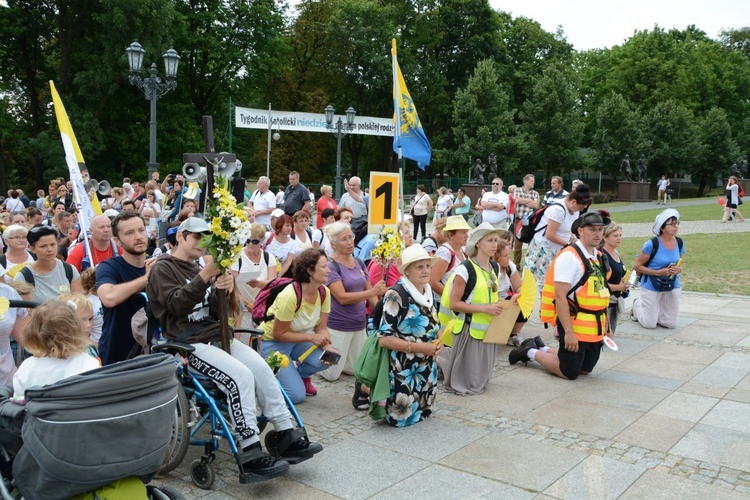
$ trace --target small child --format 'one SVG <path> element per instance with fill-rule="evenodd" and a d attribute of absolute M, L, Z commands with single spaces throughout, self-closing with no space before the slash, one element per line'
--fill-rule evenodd
<path fill-rule="evenodd" d="M 89 355 L 96 359 L 101 367 L 101 360 L 98 351 L 98 344 L 91 340 L 92 333 L 96 320 L 94 310 L 92 307 L 90 299 L 81 293 L 67 293 L 57 296 L 56 301 L 66 303 L 74 309 L 83 326 L 82 332 L 87 337 L 88 343 L 88 351 Z"/>
<path fill-rule="evenodd" d="M 24 330 L 24 342 L 27 349 L 34 356 L 25 360 L 14 375 L 13 381 L 14 395 L 13 400 L 20 404 L 25 404 L 25 390 L 30 387 L 49 385 L 71 376 L 100 367 L 100 363 L 87 353 L 88 341 L 88 333 L 84 333 L 84 327 L 75 310 L 66 302 L 48 302 L 35 309 L 28 324 Z"/>
<path fill-rule="evenodd" d="M 91 304 L 93 311 L 93 328 L 90 334 L 90 340 L 98 349 L 98 342 L 102 334 L 103 322 L 103 306 L 100 299 L 96 294 L 96 272 L 95 267 L 91 267 L 80 273 L 80 279 L 83 292 Z"/>

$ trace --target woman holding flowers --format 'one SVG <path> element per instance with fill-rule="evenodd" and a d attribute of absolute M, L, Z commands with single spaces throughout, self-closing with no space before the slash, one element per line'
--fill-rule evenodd
<path fill-rule="evenodd" d="M 384 296 L 382 320 L 378 332 L 380 346 L 390 350 L 389 356 L 390 394 L 385 402 L 386 412 L 385 421 L 392 426 L 403 427 L 417 423 L 430 415 L 435 396 L 438 380 L 437 358 L 443 349 L 442 343 L 437 340 L 439 325 L 436 306 L 429 283 L 433 258 L 419 245 L 412 245 L 401 254 L 400 270 L 404 277 Z"/>
<path fill-rule="evenodd" d="M 326 227 L 326 232 L 334 250 L 333 258 L 328 264 L 330 272 L 327 283 L 332 295 L 331 308 L 328 324 L 332 344 L 341 355 L 341 359 L 337 365 L 332 366 L 320 374 L 329 381 L 337 380 L 343 371 L 349 374 L 354 374 L 354 366 L 367 337 L 366 330 L 367 319 L 366 310 L 367 302 L 373 307 L 377 302 L 377 297 L 385 293 L 386 289 L 385 282 L 381 280 L 375 286 L 371 285 L 365 263 L 353 256 L 355 246 L 353 233 L 348 223 L 336 222 Z"/>
<path fill-rule="evenodd" d="M 399 225 L 399 230 L 398 234 L 391 230 L 387 229 L 380 234 L 375 247 L 372 252 L 372 259 L 368 267 L 368 271 L 370 276 L 370 281 L 373 285 L 384 279 L 388 288 L 392 287 L 402 276 L 399 267 L 401 263 L 400 258 L 402 252 L 402 248 L 409 248 L 413 243 L 413 239 L 409 220 L 404 220 Z"/>
<path fill-rule="evenodd" d="M 278 275 L 281 276 L 290 277 L 292 273 L 292 264 L 296 256 L 304 249 L 297 240 L 293 239 L 292 235 L 294 223 L 293 218 L 285 214 L 276 219 L 274 226 L 275 231 L 272 239 L 267 245 L 266 250 L 270 253 L 274 255 L 279 263 L 277 267 Z"/>

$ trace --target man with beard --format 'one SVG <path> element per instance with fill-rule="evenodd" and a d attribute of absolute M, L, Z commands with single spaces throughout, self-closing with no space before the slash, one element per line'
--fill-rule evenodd
<path fill-rule="evenodd" d="M 112 222 L 112 235 L 121 248 L 121 255 L 101 262 L 96 269 L 97 294 L 104 307 L 104 321 L 99 346 L 101 361 L 105 365 L 125 360 L 136 345 L 131 328 L 131 320 L 135 312 L 146 305 L 146 298 L 141 294 L 145 289 L 148 275 L 154 260 L 146 260 L 148 237 L 144 221 L 139 213 L 132 211 L 122 211 Z"/>

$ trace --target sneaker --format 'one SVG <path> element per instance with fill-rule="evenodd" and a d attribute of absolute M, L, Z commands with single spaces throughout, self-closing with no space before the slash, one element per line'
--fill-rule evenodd
<path fill-rule="evenodd" d="M 509 361 L 510 365 L 514 365 L 520 361 L 526 364 L 529 362 L 528 351 L 533 348 L 531 345 L 528 345 L 523 347 L 513 349 L 509 354 Z"/>
<path fill-rule="evenodd" d="M 537 349 L 540 349 L 546 346 L 546 344 L 545 344 L 540 336 L 537 336 L 533 339 L 535 343 Z"/>
<path fill-rule="evenodd" d="M 519 335 L 511 335 L 508 340 L 507 345 L 511 345 L 517 347 L 521 346 L 524 341 L 523 337 Z"/>
<path fill-rule="evenodd" d="M 298 429 L 288 429 L 280 431 L 266 437 L 266 443 L 269 453 L 290 464 L 298 464 L 310 458 L 315 454 L 323 450 L 323 446 L 319 443 L 310 441 L 304 428 Z M 295 439 L 291 443 L 287 444 L 291 439 Z"/>
<path fill-rule="evenodd" d="M 270 455 L 263 453 L 260 442 L 256 442 L 243 450 L 243 454 L 247 454 L 254 457 L 242 463 L 244 472 L 255 474 L 267 477 L 275 477 L 288 471 L 289 467 L 289 463 L 284 460 L 278 460 L 271 457 Z"/>
<path fill-rule="evenodd" d="M 313 385 L 310 377 L 304 377 L 306 378 L 302 378 L 303 384 L 304 382 L 305 392 L 307 396 L 316 396 L 318 392 L 314 385 Z"/>
<path fill-rule="evenodd" d="M 517 347 L 523 348 L 525 347 L 536 348 L 536 343 L 535 339 L 526 339 Z"/>

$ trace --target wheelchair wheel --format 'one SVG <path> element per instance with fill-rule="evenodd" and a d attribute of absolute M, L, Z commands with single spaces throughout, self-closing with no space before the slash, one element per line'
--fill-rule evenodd
<path fill-rule="evenodd" d="M 215 475 L 212 467 L 207 463 L 202 460 L 198 459 L 191 462 L 190 471 L 191 479 L 195 485 L 202 489 L 210 489 L 215 479 Z"/>
<path fill-rule="evenodd" d="M 180 465 L 186 454 L 190 443 L 190 432 L 188 426 L 190 415 L 189 402 L 183 388 L 179 386 L 177 392 L 177 404 L 175 410 L 174 419 L 172 425 L 172 435 L 169 442 L 168 449 L 161 467 L 158 474 L 164 474 L 170 472 Z"/>

